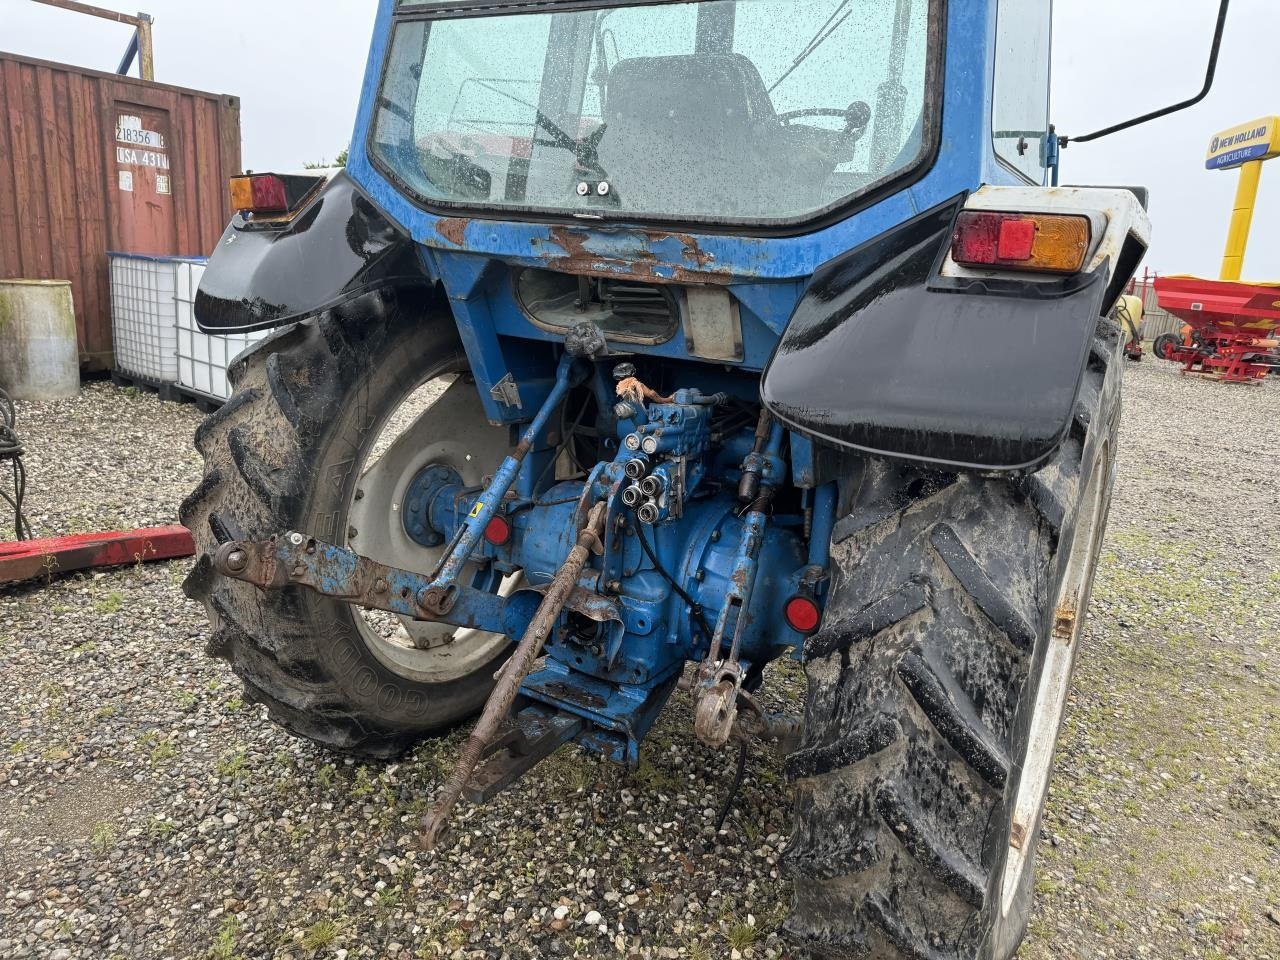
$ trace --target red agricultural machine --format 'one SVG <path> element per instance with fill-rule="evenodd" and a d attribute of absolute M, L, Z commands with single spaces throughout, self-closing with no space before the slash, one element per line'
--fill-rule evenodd
<path fill-rule="evenodd" d="M 1180 335 L 1169 333 L 1156 338 L 1152 351 L 1158 357 L 1184 364 L 1183 372 L 1207 376 L 1227 382 L 1258 382 L 1273 370 L 1280 369 L 1280 336 L 1280 285 L 1209 280 L 1183 276 L 1156 278 L 1155 287 L 1160 307 L 1185 322 Z"/>

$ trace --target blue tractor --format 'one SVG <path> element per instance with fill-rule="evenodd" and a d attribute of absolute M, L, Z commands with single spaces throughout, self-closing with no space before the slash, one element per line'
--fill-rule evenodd
<path fill-rule="evenodd" d="M 1124 340 L 1109 314 L 1149 243 L 1141 189 L 1055 187 L 1060 139 L 1048 123 L 1048 0 L 381 0 L 348 166 L 332 175 L 248 175 L 231 183 L 238 211 L 208 265 L 195 308 L 204 331 L 278 330 L 232 364 L 233 397 L 197 431 L 207 475 L 182 508 L 203 554 L 186 587 L 212 618 L 211 648 L 285 729 L 342 752 L 383 758 L 481 715 L 424 827 L 426 844 L 439 843 L 458 797 L 482 802 L 568 742 L 634 765 L 647 732 L 678 684 L 691 691 L 693 735 L 717 749 L 751 736 L 782 740 L 794 789 L 794 824 L 786 857 L 796 893 L 785 931 L 801 953 L 882 958 L 1009 958 L 1028 924 L 1034 853 L 1054 748 L 1111 496 Z M 755 695 L 770 664 L 787 657 L 804 663 L 808 694 L 791 715 L 772 715 Z"/>

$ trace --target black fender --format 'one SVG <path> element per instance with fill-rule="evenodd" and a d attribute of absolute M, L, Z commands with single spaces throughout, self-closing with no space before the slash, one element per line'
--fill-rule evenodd
<path fill-rule="evenodd" d="M 817 441 L 866 454 L 912 460 L 948 470 L 1032 471 L 1049 462 L 1070 426 L 1087 359 L 1107 297 L 1109 265 L 1061 281 L 943 278 L 938 269 L 949 247 L 955 218 L 966 199 L 962 196 L 921 215 L 826 264 L 813 276 L 765 371 L 761 389 L 763 403 L 780 422 Z"/>
<path fill-rule="evenodd" d="M 206 333 L 248 332 L 280 326 L 388 287 L 432 284 L 413 240 L 365 195 L 344 171 L 337 173 L 308 204 L 289 219 L 256 221 L 237 214 L 227 228 L 208 263 L 195 298 L 194 311 L 198 327 Z"/>

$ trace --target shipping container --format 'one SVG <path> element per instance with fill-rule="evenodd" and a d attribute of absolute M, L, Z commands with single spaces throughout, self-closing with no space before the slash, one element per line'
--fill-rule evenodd
<path fill-rule="evenodd" d="M 61 279 L 72 282 L 81 362 L 86 369 L 112 368 L 112 325 L 107 251 L 160 256 L 205 257 L 212 251 L 231 216 L 227 181 L 241 171 L 240 110 L 238 97 L 203 92 L 0 52 L 0 278 Z"/>

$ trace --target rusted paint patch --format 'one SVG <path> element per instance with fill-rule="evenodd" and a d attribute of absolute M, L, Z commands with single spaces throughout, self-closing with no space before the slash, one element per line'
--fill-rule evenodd
<path fill-rule="evenodd" d="M 696 264 L 698 268 L 704 269 L 715 261 L 714 254 L 702 250 L 696 238 L 690 234 L 677 233 L 666 235 L 651 235 L 652 239 L 671 237 L 679 241 L 683 246 L 683 254 L 686 259 Z"/>
<path fill-rule="evenodd" d="M 557 699 L 589 709 L 600 710 L 607 706 L 607 701 L 597 695 L 562 682 L 557 681 L 546 685 L 543 689 L 545 693 Z"/>
<path fill-rule="evenodd" d="M 437 221 L 436 229 L 439 234 L 455 246 L 463 246 L 465 239 L 465 231 L 471 222 L 471 218 L 444 218 Z"/>
<path fill-rule="evenodd" d="M 552 227 L 550 231 L 550 243 L 561 248 L 565 255 L 548 259 L 548 268 L 572 274 L 612 278 L 638 279 L 658 283 L 699 284 L 729 284 L 732 278 L 723 271 L 703 271 L 676 264 L 662 263 L 651 249 L 643 246 L 626 258 L 603 256 L 586 248 L 590 234 L 565 227 Z M 684 242 L 686 255 L 702 268 L 715 258 L 700 250 L 691 236 L 654 233 L 647 233 L 644 238 L 649 242 L 660 242 L 674 237 Z"/>

